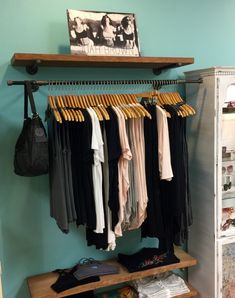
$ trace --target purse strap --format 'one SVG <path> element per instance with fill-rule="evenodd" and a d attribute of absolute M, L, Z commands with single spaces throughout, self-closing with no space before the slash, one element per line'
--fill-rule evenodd
<path fill-rule="evenodd" d="M 27 91 L 26 84 L 24 84 L 24 119 L 25 121 L 28 117 L 28 95 Z"/>
<path fill-rule="evenodd" d="M 38 117 L 38 113 L 37 113 L 35 104 L 32 91 L 31 83 L 29 81 L 25 81 L 24 88 L 24 119 L 27 119 L 28 117 L 28 97 L 29 99 L 29 100 L 33 117 L 34 118 Z"/>

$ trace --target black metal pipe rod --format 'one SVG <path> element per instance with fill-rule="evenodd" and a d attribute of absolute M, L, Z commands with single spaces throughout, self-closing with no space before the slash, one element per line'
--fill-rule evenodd
<path fill-rule="evenodd" d="M 175 80 L 84 80 L 80 81 L 72 80 L 30 80 L 30 83 L 35 86 L 39 86 L 54 85 L 58 86 L 63 85 L 68 85 L 66 86 L 73 85 L 151 85 L 155 88 L 160 87 L 166 85 L 185 84 L 186 83 L 201 83 L 202 81 L 201 79 L 197 80 L 191 80 L 177 79 Z M 24 85 L 26 81 L 18 81 L 8 80 L 7 83 L 8 86 L 19 85 Z"/>

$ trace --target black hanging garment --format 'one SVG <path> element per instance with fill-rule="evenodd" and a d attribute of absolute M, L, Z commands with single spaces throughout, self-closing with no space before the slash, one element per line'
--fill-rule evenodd
<path fill-rule="evenodd" d="M 160 182 L 160 186 L 162 201 L 162 209 L 164 218 L 164 222 L 167 240 L 167 247 L 173 247 L 173 243 L 180 245 L 186 240 L 188 226 L 192 223 L 191 212 L 191 207 L 189 189 L 187 157 L 187 147 L 185 133 L 185 119 L 177 115 L 177 110 L 169 105 L 164 105 L 164 108 L 169 112 L 171 116 L 168 121 L 170 144 L 171 160 L 174 177 L 170 182 L 162 181 Z"/>
<path fill-rule="evenodd" d="M 69 127 L 71 150 L 71 160 L 73 180 L 73 189 L 74 195 L 75 205 L 77 216 L 77 225 L 85 225 L 89 228 L 93 230 L 96 228 L 96 217 L 95 208 L 94 191 L 92 173 L 92 165 L 94 161 L 94 152 L 91 148 L 92 128 L 92 124 L 90 116 L 87 110 L 83 108 L 82 112 L 85 118 L 85 122 L 78 122 L 80 123 L 73 122 L 69 123 Z"/>
<path fill-rule="evenodd" d="M 47 119 L 48 129 L 49 151 L 49 161 L 50 159 L 49 168 L 49 172 L 50 194 L 50 215 L 55 219 L 58 226 L 64 233 L 68 233 L 69 229 L 69 223 L 66 196 L 66 188 L 64 174 L 65 174 L 63 162 L 63 154 L 61 138 L 62 131 L 63 129 L 61 124 L 58 124 L 52 114 Z"/>
<path fill-rule="evenodd" d="M 117 115 L 111 107 L 108 107 L 107 110 L 110 116 L 110 120 L 106 122 L 105 126 L 107 139 L 108 156 L 109 168 L 109 199 L 108 204 L 111 211 L 112 217 L 112 230 L 114 231 L 115 227 L 119 220 L 118 216 L 119 208 L 119 200 L 118 177 L 118 162 L 120 157 L 122 153 L 120 142 L 119 130 L 118 125 Z"/>
<path fill-rule="evenodd" d="M 162 216 L 161 198 L 159 189 L 160 179 L 159 171 L 158 150 L 158 139 L 156 111 L 156 106 L 148 104 L 148 107 L 144 106 L 151 115 L 152 119 L 145 117 L 144 120 L 144 126 L 145 148 L 145 164 L 146 178 L 148 198 L 147 212 L 147 216 L 144 222 L 141 227 L 141 237 L 164 237 L 165 234 Z"/>
<path fill-rule="evenodd" d="M 22 130 L 18 138 L 15 146 L 14 163 L 14 171 L 17 175 L 24 176 L 37 176 L 49 173 L 48 172 L 49 166 L 48 148 L 48 144 L 46 132 L 40 117 L 36 111 L 36 109 L 34 101 L 30 82 L 26 81 L 24 87 L 24 121 Z M 32 118 L 28 117 L 28 96 L 30 102 L 32 114 Z"/>

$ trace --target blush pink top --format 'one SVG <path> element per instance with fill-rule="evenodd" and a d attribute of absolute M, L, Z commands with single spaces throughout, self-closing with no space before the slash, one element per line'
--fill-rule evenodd
<path fill-rule="evenodd" d="M 124 220 L 124 214 L 125 206 L 127 201 L 127 197 L 129 186 L 128 163 L 132 158 L 132 153 L 131 153 L 129 144 L 126 131 L 125 119 L 123 114 L 119 108 L 117 107 L 113 107 L 113 109 L 117 115 L 118 121 L 120 140 L 121 147 L 122 151 L 122 154 L 118 162 L 118 171 L 119 193 L 119 202 L 120 206 L 119 211 L 119 220 L 116 226 L 115 227 L 115 231 L 116 236 L 122 236 L 122 223 Z"/>
<path fill-rule="evenodd" d="M 144 122 L 143 118 L 135 118 L 130 120 L 130 135 L 134 148 L 133 161 L 135 170 L 134 173 L 135 186 L 136 190 L 137 208 L 137 213 L 136 217 L 132 222 L 129 228 L 130 230 L 139 228 L 144 221 L 147 215 L 146 210 L 148 199 L 146 182 L 145 165 L 145 151 L 144 128 Z"/>

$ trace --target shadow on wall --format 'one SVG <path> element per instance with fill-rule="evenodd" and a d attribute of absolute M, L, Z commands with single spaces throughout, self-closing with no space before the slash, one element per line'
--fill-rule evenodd
<path fill-rule="evenodd" d="M 17 294 L 16 294 L 15 298 L 30 298 L 30 296 L 27 289 L 27 282 L 25 279 L 22 285 L 19 289 Z"/>

